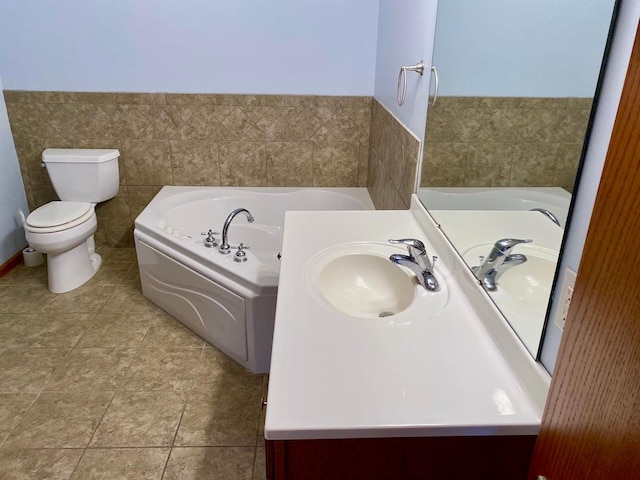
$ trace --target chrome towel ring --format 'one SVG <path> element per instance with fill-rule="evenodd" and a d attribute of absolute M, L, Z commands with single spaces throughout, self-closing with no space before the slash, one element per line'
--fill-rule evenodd
<path fill-rule="evenodd" d="M 397 91 L 397 101 L 399 106 L 403 105 L 406 99 L 407 81 L 407 71 L 417 72 L 422 76 L 424 72 L 424 62 L 421 60 L 420 62 L 414 65 L 405 66 L 401 66 L 400 71 L 398 76 Z"/>

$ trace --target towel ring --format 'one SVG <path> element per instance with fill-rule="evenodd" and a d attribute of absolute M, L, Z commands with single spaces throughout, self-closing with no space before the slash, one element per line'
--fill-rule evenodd
<path fill-rule="evenodd" d="M 399 106 L 403 105 L 406 99 L 407 83 L 407 71 L 412 71 L 418 73 L 422 76 L 424 72 L 424 62 L 421 60 L 420 62 L 414 65 L 405 66 L 401 66 L 398 77 L 397 88 L 397 94 L 396 98 Z"/>
<path fill-rule="evenodd" d="M 431 72 L 434 78 L 434 91 L 432 99 L 428 104 L 431 107 L 435 105 L 438 97 L 439 81 L 438 73 L 436 68 L 437 67 L 433 66 L 431 68 Z"/>

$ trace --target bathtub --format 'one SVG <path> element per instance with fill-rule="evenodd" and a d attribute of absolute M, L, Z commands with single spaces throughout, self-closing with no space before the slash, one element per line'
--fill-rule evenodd
<path fill-rule="evenodd" d="M 164 186 L 135 221 L 134 237 L 143 293 L 146 297 L 210 343 L 244 366 L 257 373 L 269 372 L 279 272 L 280 253 L 285 213 L 289 210 L 367 210 L 375 209 L 365 188 L 266 188 L 184 187 Z M 227 214 L 239 207 L 247 208 L 256 220 L 252 224 L 241 214 L 233 220 L 228 232 L 229 242 L 233 247 L 242 242 L 245 247 L 247 262 L 239 263 L 234 260 L 236 249 L 226 255 L 220 254 L 217 248 L 204 247 L 205 232 L 221 232 Z M 219 245 L 221 235 L 216 233 L 215 238 Z"/>
<path fill-rule="evenodd" d="M 543 208 L 554 214 L 558 219 L 562 228 L 565 226 L 572 194 L 559 187 L 499 187 L 483 188 L 461 187 L 430 187 L 419 189 L 418 196 L 427 209 L 432 210 L 504 210 L 508 211 L 517 210 L 530 210 L 534 208 Z"/>

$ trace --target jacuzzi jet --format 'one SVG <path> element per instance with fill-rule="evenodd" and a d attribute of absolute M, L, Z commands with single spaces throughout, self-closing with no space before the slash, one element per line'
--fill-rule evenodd
<path fill-rule="evenodd" d="M 384 311 L 379 314 L 379 318 L 382 318 L 392 316 L 395 314 L 393 312 L 385 311 Z"/>

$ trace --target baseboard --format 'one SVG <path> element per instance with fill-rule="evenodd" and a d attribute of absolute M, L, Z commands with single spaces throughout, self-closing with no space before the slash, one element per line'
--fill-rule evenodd
<path fill-rule="evenodd" d="M 4 263 L 0 267 L 0 277 L 3 277 L 5 275 L 15 267 L 22 262 L 22 249 L 15 254 Z"/>

